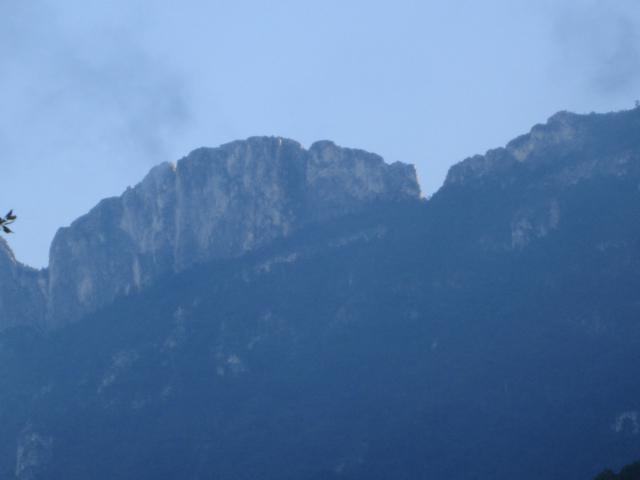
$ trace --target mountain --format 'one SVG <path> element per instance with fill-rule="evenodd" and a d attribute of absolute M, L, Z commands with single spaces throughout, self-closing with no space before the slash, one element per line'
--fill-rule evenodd
<path fill-rule="evenodd" d="M 122 196 L 103 200 L 86 215 L 58 231 L 52 243 L 48 268 L 38 273 L 16 262 L 4 243 L 5 264 L 11 262 L 12 277 L 7 290 L 20 290 L 21 301 L 14 301 L 14 309 L 0 305 L 0 328 L 25 322 L 16 306 L 29 305 L 28 323 L 46 330 L 57 328 L 109 303 L 117 296 L 139 290 L 167 272 L 178 272 L 195 264 L 214 259 L 237 257 L 309 224 L 360 210 L 373 200 L 420 198 L 415 167 L 397 162 L 387 166 L 381 157 L 359 150 L 340 148 L 330 141 L 317 142 L 307 151 L 296 141 L 273 137 L 254 137 L 215 148 L 200 148 L 174 165 L 168 162 L 154 168 L 137 186 L 129 188 Z"/>
<path fill-rule="evenodd" d="M 640 356 L 640 109 L 607 114 L 576 115 L 563 111 L 506 146 L 453 165 L 443 187 L 428 200 L 420 198 L 413 168 L 401 164 L 385 165 L 379 157 L 321 142 L 306 151 L 285 139 L 252 139 L 211 150 L 198 150 L 177 164 L 157 167 L 141 183 L 117 199 L 108 199 L 55 238 L 48 271 L 32 271 L 14 261 L 5 247 L 8 273 L 0 286 L 32 295 L 50 295 L 54 260 L 70 264 L 68 292 L 78 294 L 83 273 L 113 286 L 100 301 L 82 306 L 82 297 L 65 296 L 64 316 L 40 329 L 36 322 L 7 320 L 0 340 L 0 479 L 360 479 L 590 479 L 607 467 L 617 469 L 638 458 L 640 450 Z M 216 202 L 202 200 L 210 191 L 233 191 L 227 214 L 214 215 Z M 130 283 L 136 257 L 140 266 L 140 284 Z"/>

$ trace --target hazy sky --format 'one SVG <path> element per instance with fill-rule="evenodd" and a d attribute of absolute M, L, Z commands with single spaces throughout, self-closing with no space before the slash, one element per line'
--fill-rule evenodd
<path fill-rule="evenodd" d="M 116 0 L 89 3 L 76 0 L 0 0 L 0 161 L 2 180 L 1 210 L 14 209 L 19 217 L 9 241 L 19 261 L 38 267 L 48 264 L 48 248 L 57 228 L 68 225 L 103 198 L 120 195 L 128 185 L 137 184 L 154 164 L 181 158 L 197 147 L 217 145 L 255 135 L 275 135 L 293 138 L 308 148 L 315 140 L 330 139 L 340 145 L 380 153 L 389 163 L 398 160 L 416 165 L 425 197 L 439 188 L 450 166 L 465 158 L 505 144 L 558 111 L 602 112 L 632 108 L 640 95 L 640 2 L 636 0 L 431 0 L 214 1 Z"/>

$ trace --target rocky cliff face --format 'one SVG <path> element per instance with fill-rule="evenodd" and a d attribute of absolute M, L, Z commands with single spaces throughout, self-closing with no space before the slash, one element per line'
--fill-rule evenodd
<path fill-rule="evenodd" d="M 57 312 L 63 320 L 112 296 L 148 285 L 162 272 L 178 271 L 208 258 L 237 257 L 201 264 L 149 286 L 51 334 L 38 336 L 30 328 L 0 331 L 0 480 L 172 478 L 266 479 L 461 478 L 540 480 L 591 478 L 600 470 L 636 459 L 640 446 L 640 321 L 640 134 L 640 110 L 610 115 L 560 115 L 504 148 L 454 167 L 446 185 L 428 201 L 385 202 L 344 218 L 375 198 L 417 197 L 409 166 L 385 166 L 379 157 L 318 142 L 308 152 L 293 142 L 259 138 L 195 152 L 175 166 L 164 164 L 119 198 L 107 199 L 58 235 L 52 249 L 51 284 Z M 6 249 L 0 264 L 12 289 L 23 275 L 40 275 L 17 264 Z M 287 240 L 257 248 L 289 233 Z"/>
<path fill-rule="evenodd" d="M 529 133 L 513 140 L 504 148 L 490 150 L 484 155 L 476 155 L 451 167 L 444 186 L 465 183 L 480 184 L 496 180 L 505 185 L 517 181 L 561 187 L 574 184 L 581 179 L 591 178 L 598 175 L 609 175 L 620 176 L 640 173 L 640 137 L 636 134 L 640 128 L 640 107 L 633 110 L 604 114 L 581 115 L 564 111 L 551 116 L 546 123 L 534 126 Z"/>
<path fill-rule="evenodd" d="M 6 245 L 0 255 L 6 274 L 0 282 L 0 327 L 27 323 L 57 327 L 110 302 L 116 296 L 138 290 L 166 272 L 176 272 L 208 260 L 237 257 L 308 224 L 323 221 L 357 211 L 376 200 L 420 198 L 420 191 L 414 167 L 403 163 L 385 164 L 381 157 L 360 150 L 344 149 L 328 141 L 316 142 L 307 150 L 292 140 L 273 137 L 257 137 L 220 146 L 195 150 L 176 164 L 166 163 L 153 168 L 140 184 L 128 189 L 121 197 L 105 199 L 87 214 L 57 233 L 51 247 L 49 268 L 40 273 L 16 262 Z M 504 228 L 511 233 L 482 239 L 488 249 L 522 249 L 534 238 L 544 236 L 561 225 L 564 213 L 553 192 L 589 178 L 607 176 L 640 179 L 640 108 L 616 113 L 580 115 L 562 111 L 508 145 L 465 160 L 451 168 L 443 187 L 511 188 L 520 184 L 528 199 Z"/>
<path fill-rule="evenodd" d="M 47 316 L 49 325 L 56 327 L 110 302 L 115 296 L 137 290 L 165 272 L 177 272 L 194 264 L 214 259 L 236 257 L 288 234 L 301 226 L 357 211 L 375 200 L 420 198 L 420 191 L 414 166 L 398 163 L 386 165 L 381 157 L 363 151 L 340 148 L 330 141 L 317 142 L 307 151 L 298 142 L 274 137 L 256 137 L 215 148 L 200 148 L 175 164 L 167 163 L 154 167 L 138 186 L 129 188 L 121 197 L 104 200 L 69 227 L 60 229 L 51 245 L 47 297 Z"/>
<path fill-rule="evenodd" d="M 46 271 L 40 271 L 27 266 L 17 261 L 12 251 L 4 238 L 0 237 L 0 289 L 0 329 L 18 325 L 25 325 L 41 327 L 45 316 L 45 303 L 47 284 Z"/>
<path fill-rule="evenodd" d="M 533 238 L 543 237 L 560 226 L 565 213 L 558 203 L 556 197 L 558 193 L 578 184 L 596 178 L 626 179 L 640 186 L 640 107 L 633 110 L 604 114 L 580 115 L 568 112 L 560 112 L 549 118 L 546 124 L 534 126 L 528 134 L 519 137 L 508 143 L 506 147 L 488 151 L 485 155 L 477 155 L 455 165 L 450 170 L 444 184 L 445 188 L 471 187 L 477 189 L 492 189 L 499 192 L 514 189 L 525 202 L 513 215 L 507 228 L 511 232 L 509 238 L 484 239 L 485 243 L 493 248 L 519 249 L 527 245 Z"/>

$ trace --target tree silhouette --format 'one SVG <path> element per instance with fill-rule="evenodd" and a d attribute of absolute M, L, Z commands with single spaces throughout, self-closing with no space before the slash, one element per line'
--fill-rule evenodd
<path fill-rule="evenodd" d="M 1 226 L 3 232 L 6 233 L 13 233 L 11 229 L 9 229 L 8 225 L 12 224 L 17 218 L 18 217 L 13 214 L 13 210 L 10 210 L 4 217 L 0 217 L 0 228 Z"/>
<path fill-rule="evenodd" d="M 609 469 L 605 470 L 596 477 L 595 476 L 594 480 L 640 480 L 640 462 L 636 462 L 622 468 L 619 474 L 616 475 L 614 472 Z"/>

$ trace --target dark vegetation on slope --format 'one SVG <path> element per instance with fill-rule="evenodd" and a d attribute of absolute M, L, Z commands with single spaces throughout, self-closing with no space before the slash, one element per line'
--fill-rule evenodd
<path fill-rule="evenodd" d="M 27 328 L 0 333 L 0 469 L 0 478 L 15 479 L 17 446 L 22 448 L 19 479 L 313 479 L 584 480 L 606 467 L 618 469 L 639 456 L 640 442 L 636 421 L 640 394 L 640 323 L 640 179 L 638 175 L 599 175 L 559 188 L 534 169 L 505 183 L 506 175 L 446 186 L 428 202 L 375 203 L 368 211 L 317 225 L 237 259 L 212 262 L 163 279 L 141 293 L 120 299 L 102 310 L 45 337 Z M 557 227 L 549 219 L 555 207 L 561 213 Z"/>
<path fill-rule="evenodd" d="M 593 480 L 640 480 L 640 462 L 634 462 L 634 463 L 627 465 L 621 469 L 620 473 L 616 474 L 608 468 L 601 473 Z"/>
<path fill-rule="evenodd" d="M 42 339 L 27 331 L 6 332 L 2 342 L 14 350 L 3 349 L 2 384 L 15 386 L 3 392 L 4 466 L 15 457 L 15 439 L 26 428 L 52 441 L 51 460 L 37 478 L 409 478 L 589 478 L 591 472 L 636 456 L 640 441 L 627 424 L 621 434 L 610 429 L 619 413 L 637 408 L 639 359 L 637 355 L 638 227 L 638 190 L 616 183 L 579 186 L 561 201 L 567 219 L 558 233 L 534 240 L 525 251 L 488 250 L 475 240 L 488 231 L 501 238 L 500 220 L 514 204 L 480 189 L 464 192 L 468 203 L 457 203 L 460 193 L 444 191 L 427 204 L 382 205 L 371 214 L 335 221 L 330 228 L 314 229 L 234 261 L 216 262 L 167 279 L 142 294 L 126 298 L 83 321 Z M 610 253 L 586 246 L 617 237 L 625 245 Z M 267 272 L 255 266 L 296 251 L 298 259 L 272 264 Z M 610 199 L 608 208 L 599 207 L 603 195 Z M 604 224 L 611 228 L 604 239 L 599 227 Z M 635 206 L 621 213 L 614 204 Z"/>

